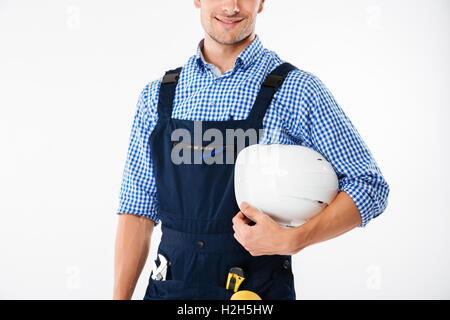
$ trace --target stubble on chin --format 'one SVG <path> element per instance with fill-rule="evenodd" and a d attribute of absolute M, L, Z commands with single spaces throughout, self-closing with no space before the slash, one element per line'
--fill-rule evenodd
<path fill-rule="evenodd" d="M 217 31 L 216 33 L 212 25 L 212 24 L 216 21 L 212 20 L 210 26 L 207 30 L 207 32 L 211 39 L 212 39 L 216 42 L 223 45 L 234 45 L 236 44 L 244 41 L 252 35 L 251 28 L 248 26 L 244 27 L 239 33 L 234 36 L 221 36 Z M 211 19 L 216 19 L 214 17 Z"/>

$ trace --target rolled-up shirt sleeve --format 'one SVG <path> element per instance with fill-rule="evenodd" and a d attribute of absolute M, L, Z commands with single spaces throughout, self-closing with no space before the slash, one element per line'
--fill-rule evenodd
<path fill-rule="evenodd" d="M 337 174 L 339 183 L 339 191 L 345 191 L 356 204 L 362 219 L 361 227 L 366 226 L 370 220 L 380 215 L 387 207 L 389 191 L 389 186 L 369 149 L 354 126 L 325 85 L 316 76 L 311 75 L 305 84 L 301 100 L 302 108 L 306 114 L 307 124 L 302 131 L 307 144 L 327 158 L 334 168 Z"/>
<path fill-rule="evenodd" d="M 142 91 L 138 100 L 131 131 L 126 161 L 121 184 L 118 209 L 116 213 L 134 214 L 148 218 L 159 224 L 158 211 L 158 205 L 156 193 L 156 185 L 149 143 L 150 136 L 157 122 L 157 102 L 156 98 L 158 94 L 160 79 L 148 84 Z"/>

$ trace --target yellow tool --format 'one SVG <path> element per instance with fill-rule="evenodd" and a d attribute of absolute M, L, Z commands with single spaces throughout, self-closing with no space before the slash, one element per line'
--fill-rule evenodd
<path fill-rule="evenodd" d="M 262 300 L 260 296 L 257 294 L 251 291 L 246 290 L 242 290 L 235 293 L 231 296 L 230 300 Z"/>
<path fill-rule="evenodd" d="M 229 270 L 229 272 L 226 285 L 226 289 L 232 291 L 237 292 L 239 287 L 241 284 L 245 279 L 244 273 L 242 269 L 238 267 L 234 267 Z"/>

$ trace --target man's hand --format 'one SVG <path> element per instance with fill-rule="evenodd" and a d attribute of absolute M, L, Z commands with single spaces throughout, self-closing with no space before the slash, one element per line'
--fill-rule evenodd
<path fill-rule="evenodd" d="M 236 214 L 232 221 L 233 222 L 234 236 L 239 243 L 253 256 L 268 255 L 272 255 L 276 254 L 283 255 L 289 255 L 295 253 L 293 247 L 291 247 L 293 234 L 288 228 L 281 227 L 271 218 L 268 215 L 249 205 L 245 202 L 242 202 L 240 206 L 241 211 Z M 252 221 L 257 224 L 251 226 L 248 224 Z"/>
<path fill-rule="evenodd" d="M 267 215 L 243 202 L 240 207 L 241 211 L 233 218 L 233 228 L 235 232 L 234 236 L 237 240 L 252 256 L 280 254 L 281 255 L 291 255 L 296 253 L 310 245 L 331 239 L 343 234 L 362 224 L 362 220 L 358 208 L 350 196 L 344 191 L 340 191 L 334 200 L 324 209 L 313 218 L 307 222 L 297 227 L 289 228 L 283 228 Z M 253 220 L 256 224 L 252 226 L 248 225 Z"/>

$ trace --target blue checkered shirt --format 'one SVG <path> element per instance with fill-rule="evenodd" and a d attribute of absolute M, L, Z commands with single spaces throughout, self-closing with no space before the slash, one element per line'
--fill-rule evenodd
<path fill-rule="evenodd" d="M 389 187 L 371 153 L 350 120 L 318 77 L 308 72 L 299 69 L 290 72 L 284 83 L 275 94 L 263 120 L 264 133 L 259 143 L 299 145 L 311 148 L 322 154 L 332 164 L 339 179 L 339 190 L 345 191 L 354 201 L 362 218 L 361 226 L 365 226 L 371 219 L 381 214 L 386 208 L 388 201 Z M 176 90 L 173 107 L 172 118 L 191 120 L 229 120 L 231 115 L 234 120 L 246 119 L 264 79 L 270 72 L 284 61 L 274 52 L 264 48 L 258 35 L 254 41 L 242 51 L 236 60 L 233 68 L 221 74 L 203 59 L 201 52 L 203 40 L 199 42 L 196 54 L 190 57 L 183 67 Z M 158 202 L 149 139 L 150 135 L 158 120 L 157 106 L 161 77 L 145 86 L 139 97 L 133 123 L 120 193 L 117 213 L 127 213 L 146 217 L 158 223 Z"/>

